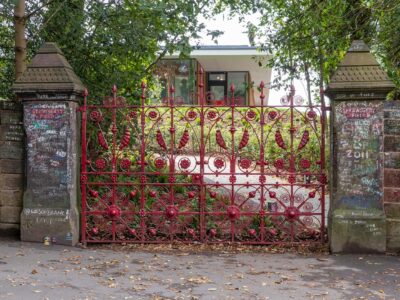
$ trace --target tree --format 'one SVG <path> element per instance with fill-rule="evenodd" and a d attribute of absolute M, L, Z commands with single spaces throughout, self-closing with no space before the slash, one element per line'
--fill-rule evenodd
<path fill-rule="evenodd" d="M 333 0 L 329 1 L 313 0 L 243 0 L 239 1 L 235 0 L 145 0 L 141 1 L 127 0 L 49 0 L 45 1 L 27 0 L 24 18 L 20 18 L 22 11 L 22 0 L 6 0 L 0 3 L 2 28 L 0 30 L 0 75 L 2 79 L 0 96 L 5 97 L 11 95 L 9 87 L 14 80 L 14 69 L 11 64 L 12 58 L 23 62 L 26 56 L 21 52 L 25 47 L 28 60 L 45 40 L 57 42 L 76 71 L 94 95 L 101 95 L 115 82 L 127 95 L 132 94 L 141 80 L 145 78 L 151 81 L 151 71 L 158 60 L 166 54 L 176 50 L 186 54 L 190 51 L 189 41 L 205 26 L 197 21 L 198 15 L 209 15 L 212 8 L 216 13 L 229 8 L 233 14 L 238 14 L 242 17 L 250 12 L 259 14 L 260 18 L 248 24 L 248 30 L 251 43 L 272 54 L 272 58 L 267 64 L 278 72 L 280 82 L 274 82 L 275 86 L 286 84 L 294 78 L 306 79 L 310 102 L 312 89 L 318 97 L 320 89 L 328 82 L 333 71 L 354 38 L 363 38 L 371 46 L 392 79 L 400 87 L 400 21 L 400 5 L 397 0 Z M 25 24 L 25 33 L 28 45 L 24 47 L 21 30 L 16 30 L 16 57 L 10 43 L 14 29 Z M 16 68 L 18 74 L 23 70 L 23 65 Z M 12 12 L 15 7 L 17 17 L 13 17 Z"/>
<path fill-rule="evenodd" d="M 0 77 L 2 79 L 0 83 L 0 97 L 11 98 L 13 97 L 10 87 L 14 80 L 21 75 L 26 68 L 27 58 L 31 57 L 38 47 L 32 47 L 26 44 L 32 41 L 40 41 L 34 38 L 39 31 L 38 25 L 40 24 L 40 19 L 41 13 L 45 11 L 47 6 L 54 0 L 43 1 L 5 0 L 0 3 L 0 19 L 1 23 L 0 36 Z M 36 45 L 39 43 L 31 43 Z"/>
<path fill-rule="evenodd" d="M 380 58 L 392 79 L 400 86 L 399 77 L 400 45 L 398 32 L 400 32 L 399 15 L 400 4 L 396 0 L 373 1 L 357 0 L 335 0 L 329 1 L 313 0 L 289 1 L 285 0 L 263 1 L 246 0 L 240 1 L 221 0 L 218 9 L 222 10 L 229 6 L 233 14 L 259 13 L 260 17 L 256 22 L 248 23 L 248 32 L 252 41 L 262 49 L 271 53 L 272 57 L 268 64 L 278 72 L 280 82 L 274 82 L 275 86 L 287 83 L 296 78 L 301 78 L 306 80 L 309 93 L 309 101 L 311 101 L 311 88 L 313 85 L 317 100 L 320 91 L 329 81 L 330 77 L 348 48 L 353 39 L 364 39 Z M 282 80 L 286 75 L 286 80 Z"/>
<path fill-rule="evenodd" d="M 204 25 L 197 21 L 199 14 L 207 15 L 209 8 L 213 1 L 197 0 L 193 1 L 179 0 L 126 1 L 118 0 L 113 1 L 99 0 L 56 0 L 40 1 L 32 0 L 26 2 L 25 17 L 26 24 L 25 33 L 27 40 L 27 50 L 26 55 L 29 60 L 41 44 L 45 41 L 56 42 L 60 47 L 78 75 L 84 82 L 93 96 L 103 95 L 115 83 L 119 86 L 121 91 L 128 95 L 132 94 L 142 79 L 151 80 L 151 72 L 157 61 L 166 54 L 177 50 L 186 55 L 191 49 L 189 43 L 190 39 L 195 38 Z M 11 21 L 13 17 L 6 10 L 13 6 L 15 1 L 11 0 L 6 0 L 0 6 L 5 13 L 2 17 L 2 22 L 7 29 L 3 34 L 8 36 L 14 29 L 14 25 Z M 2 96 L 10 94 L 9 88 L 14 79 L 8 77 Z M 18 1 L 16 8 L 21 13 L 22 9 Z M 7 56 L 11 56 L 8 48 L 0 51 L 7 52 Z M 11 62 L 7 61 L 7 69 Z M 25 47 L 18 47 L 21 51 Z M 23 68 L 18 68 L 19 73 Z"/>
<path fill-rule="evenodd" d="M 375 21 L 376 35 L 374 38 L 375 42 L 373 46 L 373 50 L 378 57 L 380 61 L 385 67 L 390 77 L 399 88 L 400 86 L 400 3 L 397 1 L 384 1 L 379 5 L 371 6 Z M 399 92 L 397 89 L 397 97 L 399 97 Z M 396 95 L 392 96 L 396 98 Z"/>
<path fill-rule="evenodd" d="M 6 26 L 7 22 L 5 17 L 1 13 L 0 16 L 0 70 L 0 98 L 7 98 L 9 95 L 10 78 L 14 78 L 14 41 L 13 34 L 14 34 L 12 26 Z"/>
<path fill-rule="evenodd" d="M 15 38 L 15 60 L 16 62 L 15 67 L 16 79 L 25 71 L 26 67 L 26 52 L 25 29 L 25 24 L 26 20 L 25 15 L 25 0 L 18 0 L 15 6 L 14 13 Z"/>

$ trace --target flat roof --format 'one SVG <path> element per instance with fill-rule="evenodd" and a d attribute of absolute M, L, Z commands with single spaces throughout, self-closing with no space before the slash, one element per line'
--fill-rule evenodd
<path fill-rule="evenodd" d="M 257 47 L 250 46 L 246 45 L 201 45 L 197 46 L 193 46 L 189 57 L 196 58 L 207 56 L 252 56 L 250 57 L 257 56 L 268 56 L 267 52 L 262 52 L 257 49 Z M 179 52 L 176 52 L 171 55 L 166 55 L 165 58 L 179 58 Z"/>
<path fill-rule="evenodd" d="M 193 49 L 196 50 L 253 50 L 257 49 L 257 48 L 253 46 L 243 45 L 199 45 L 197 46 L 193 46 Z"/>

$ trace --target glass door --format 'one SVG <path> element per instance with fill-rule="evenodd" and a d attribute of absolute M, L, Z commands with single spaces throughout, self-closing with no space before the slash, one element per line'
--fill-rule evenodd
<path fill-rule="evenodd" d="M 237 105 L 247 105 L 248 101 L 247 102 L 248 94 L 248 72 L 243 72 L 236 71 L 232 72 L 228 72 L 227 77 L 227 83 L 228 89 L 233 83 L 235 87 L 234 98 L 234 104 Z M 230 97 L 228 97 L 229 101 L 231 101 Z"/>
<path fill-rule="evenodd" d="M 226 102 L 227 89 L 226 84 L 227 74 L 224 72 L 213 73 L 215 72 L 211 73 L 208 73 L 208 85 L 207 100 L 208 104 L 215 105 L 224 105 Z"/>

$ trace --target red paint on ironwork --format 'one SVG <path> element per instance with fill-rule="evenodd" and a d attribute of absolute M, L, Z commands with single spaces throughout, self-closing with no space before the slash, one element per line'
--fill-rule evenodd
<path fill-rule="evenodd" d="M 248 230 L 249 235 L 253 237 L 255 237 L 257 233 L 255 229 L 252 228 Z"/>
<path fill-rule="evenodd" d="M 217 230 L 215 228 L 211 228 L 213 229 L 210 229 L 209 233 L 211 237 L 215 237 L 217 233 Z"/>
<path fill-rule="evenodd" d="M 117 96 L 117 86 L 112 87 L 113 97 L 99 105 L 87 105 L 87 90 L 84 95 L 84 103 L 80 110 L 82 114 L 82 152 L 80 180 L 82 201 L 81 228 L 83 242 L 103 242 L 168 243 L 175 241 L 213 243 L 218 242 L 235 242 L 249 244 L 264 244 L 318 242 L 325 241 L 325 198 L 327 178 L 325 171 L 325 130 L 326 108 L 321 93 L 321 106 L 303 106 L 293 87 L 288 95 L 281 99 L 282 105 L 266 105 L 265 84 L 260 84 L 260 105 L 242 107 L 235 102 L 234 85 L 222 106 L 208 105 L 205 98 L 203 79 L 201 75 L 198 84 L 198 104 L 178 106 L 175 100 L 175 88 L 171 87 L 166 101 L 160 105 L 146 104 L 146 83 L 141 84 L 140 105 L 128 105 L 124 98 Z M 307 147 L 315 144 L 319 145 L 317 153 L 304 152 Z"/>
<path fill-rule="evenodd" d="M 236 206 L 232 205 L 227 208 L 227 212 L 229 219 L 234 220 L 239 218 L 240 216 L 240 209 Z"/>
<path fill-rule="evenodd" d="M 239 149 L 241 149 L 245 147 L 248 143 L 249 139 L 249 134 L 247 129 L 245 129 L 243 133 L 242 139 L 241 140 L 239 144 Z"/>
<path fill-rule="evenodd" d="M 111 205 L 108 209 L 107 212 L 108 216 L 112 218 L 116 218 L 120 216 L 121 214 L 121 213 L 120 209 L 116 206 L 115 205 Z"/>
<path fill-rule="evenodd" d="M 171 205 L 167 207 L 165 213 L 167 217 L 167 218 L 171 219 L 177 216 L 178 212 L 178 210 L 175 206 Z"/>

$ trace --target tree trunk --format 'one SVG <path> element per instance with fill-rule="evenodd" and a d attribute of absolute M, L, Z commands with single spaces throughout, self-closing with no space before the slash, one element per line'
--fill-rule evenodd
<path fill-rule="evenodd" d="M 311 82 L 309 70 L 309 66 L 307 62 L 304 62 L 304 69 L 306 82 L 307 86 L 307 90 L 308 104 L 311 108 L 312 104 L 311 87 Z"/>
<path fill-rule="evenodd" d="M 26 23 L 25 12 L 25 0 L 17 0 L 14 11 L 15 38 L 15 75 L 17 80 L 26 69 L 26 50 L 25 27 Z"/>

